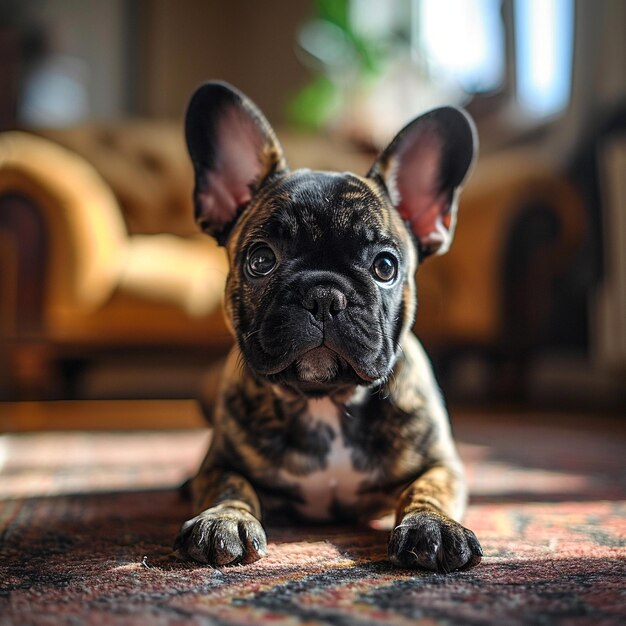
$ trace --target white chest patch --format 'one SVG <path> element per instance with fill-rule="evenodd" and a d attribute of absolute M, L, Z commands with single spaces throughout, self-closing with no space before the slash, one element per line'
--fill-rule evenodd
<path fill-rule="evenodd" d="M 299 513 L 317 521 L 331 518 L 331 506 L 338 503 L 344 507 L 356 504 L 358 487 L 366 477 L 366 473 L 355 470 L 351 458 L 351 449 L 346 447 L 341 430 L 340 409 L 328 398 L 309 400 L 307 412 L 312 424 L 323 423 L 329 426 L 334 433 L 324 469 L 312 472 L 302 477 L 281 469 L 281 478 L 292 484 L 297 484 L 305 502 L 297 506 Z"/>

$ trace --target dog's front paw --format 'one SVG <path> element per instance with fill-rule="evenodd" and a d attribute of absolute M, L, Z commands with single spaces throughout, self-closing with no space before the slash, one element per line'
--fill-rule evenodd
<path fill-rule="evenodd" d="M 388 554 L 391 561 L 396 565 L 403 567 L 418 567 L 439 572 L 448 572 L 461 568 L 473 567 L 479 563 L 483 554 L 481 547 L 474 533 L 453 520 L 435 512 L 422 511 L 406 515 L 399 526 L 394 528 L 389 541 Z"/>
<path fill-rule="evenodd" d="M 204 511 L 200 514 L 184 523 L 174 543 L 174 548 L 181 556 L 214 566 L 252 563 L 266 555 L 266 536 L 263 527 L 253 515 L 241 509 L 218 506 Z"/>

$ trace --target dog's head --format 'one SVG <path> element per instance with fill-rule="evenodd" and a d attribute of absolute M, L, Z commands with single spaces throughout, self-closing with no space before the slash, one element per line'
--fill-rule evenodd
<path fill-rule="evenodd" d="M 433 110 L 406 125 L 365 175 L 288 169 L 282 150 L 266 118 L 248 98 L 225 83 L 211 82 L 199 87 L 188 106 L 185 135 L 195 171 L 195 218 L 202 230 L 216 238 L 227 250 L 231 267 L 226 286 L 226 312 L 245 361 L 256 374 L 311 394 L 327 393 L 334 388 L 354 384 L 369 385 L 387 378 L 394 365 L 403 335 L 412 327 L 415 308 L 414 275 L 418 262 L 429 255 L 445 253 L 452 241 L 459 190 L 475 157 L 475 129 L 468 115 L 450 106 Z"/>

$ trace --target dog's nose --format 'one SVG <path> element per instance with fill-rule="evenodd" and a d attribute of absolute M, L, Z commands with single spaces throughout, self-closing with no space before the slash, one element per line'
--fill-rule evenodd
<path fill-rule="evenodd" d="M 347 304 L 346 296 L 336 287 L 319 285 L 310 289 L 305 295 L 303 301 L 303 306 L 310 311 L 314 318 L 319 321 L 328 320 L 346 308 Z"/>

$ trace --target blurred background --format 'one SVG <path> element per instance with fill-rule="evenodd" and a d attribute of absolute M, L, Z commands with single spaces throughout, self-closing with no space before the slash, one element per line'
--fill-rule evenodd
<path fill-rule="evenodd" d="M 292 167 L 351 170 L 364 174 L 380 149 L 415 115 L 439 104 L 465 105 L 477 122 L 481 144 L 480 160 L 462 198 L 456 238 L 449 255 L 428 260 L 418 272 L 420 306 L 415 329 L 432 356 L 444 393 L 455 402 L 623 411 L 626 401 L 626 1 L 610 0 L 302 0 L 295 2 L 193 0 L 0 0 L 0 400 L 166 398 L 193 398 L 207 368 L 224 354 L 231 342 L 219 308 L 226 269 L 222 251 L 195 231 L 191 205 L 192 174 L 183 143 L 182 116 L 194 87 L 210 78 L 226 79 L 252 98 L 275 126 Z"/>

